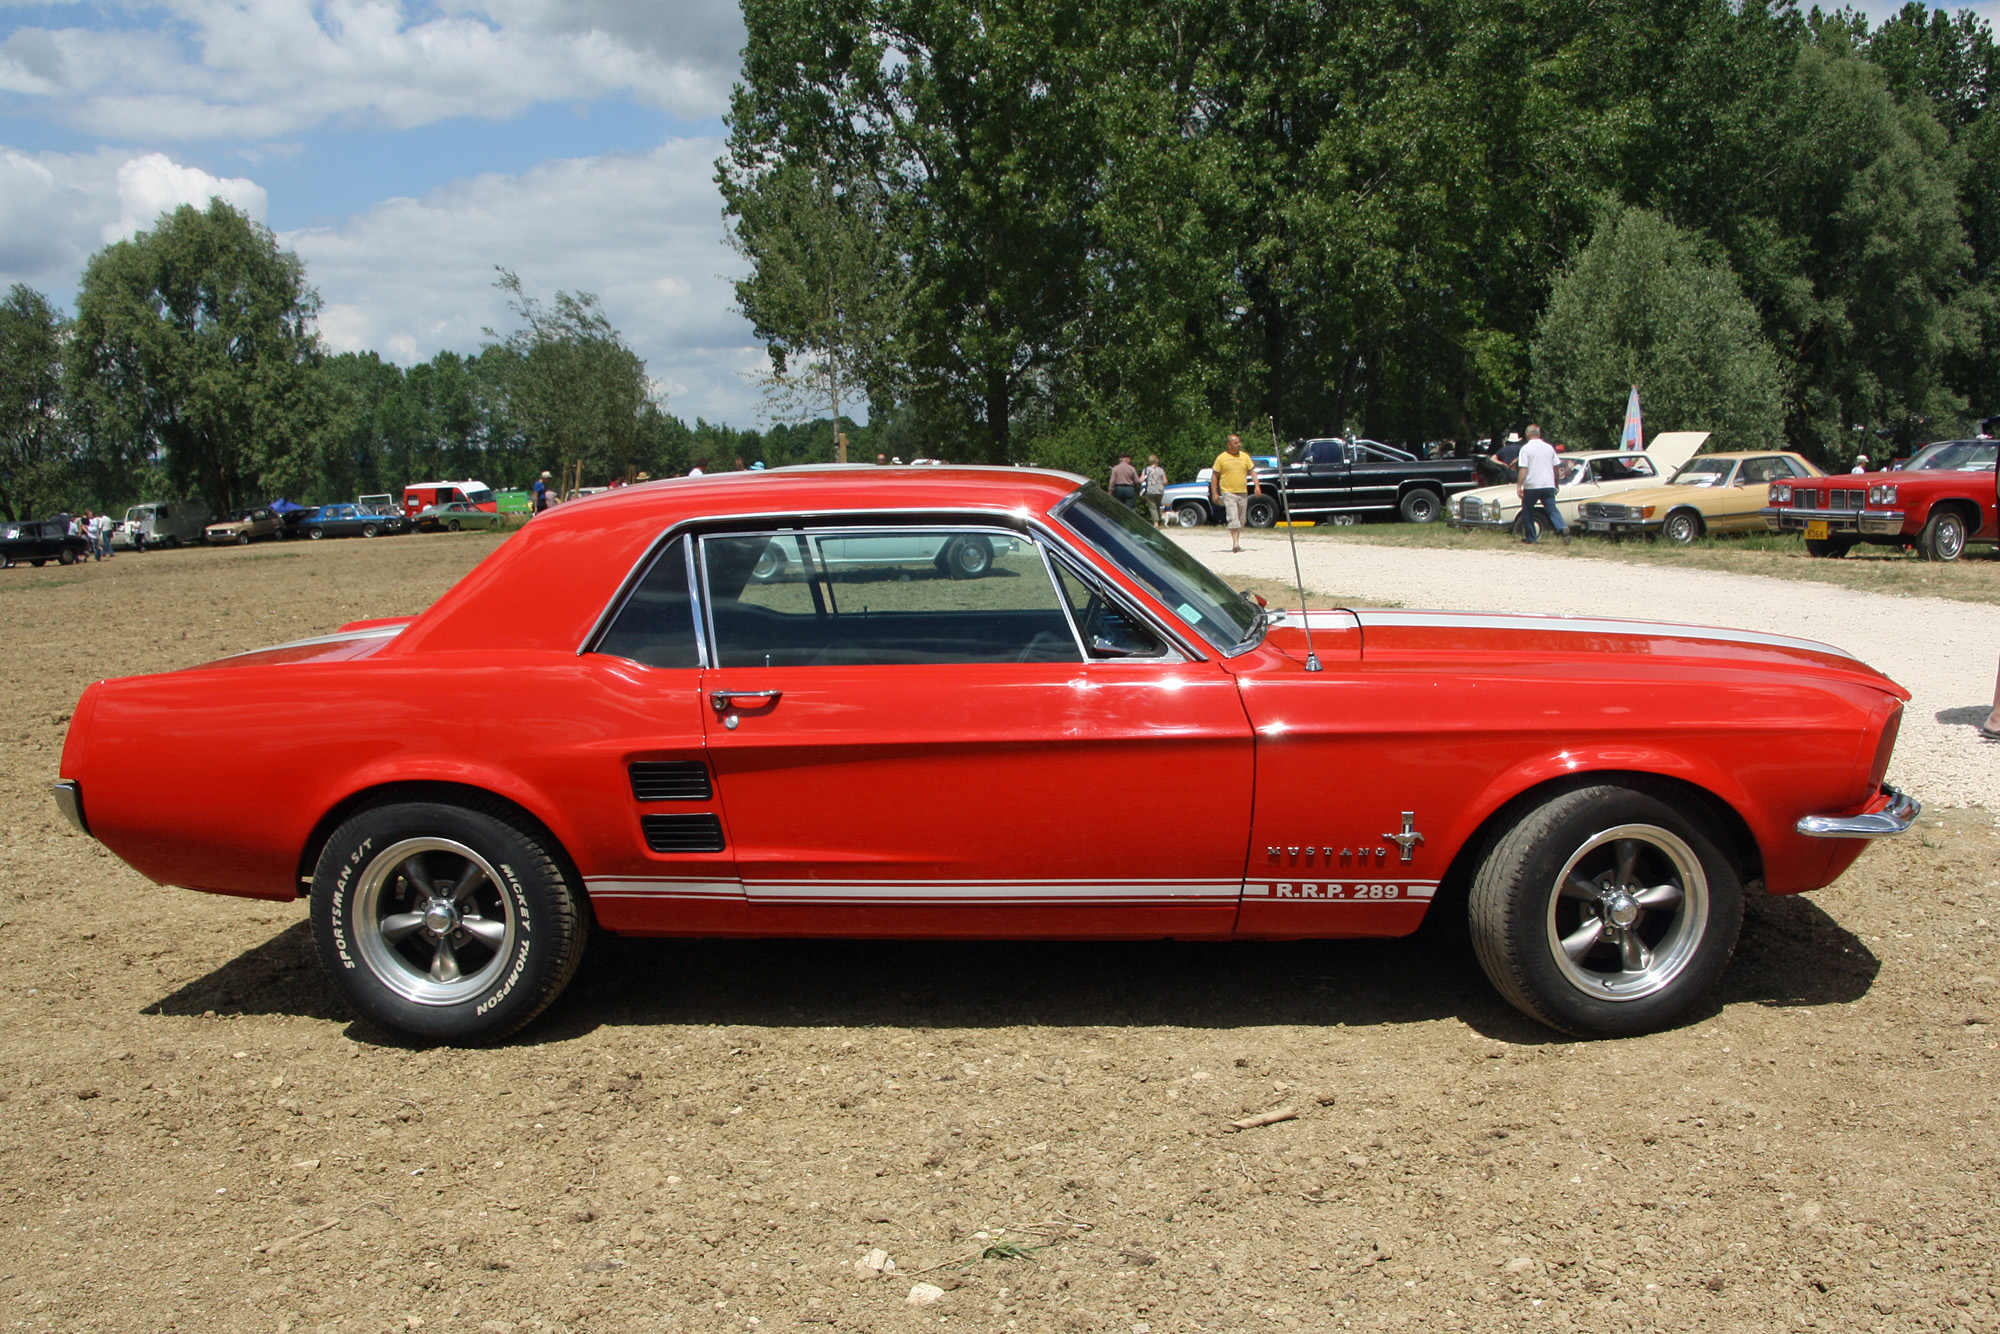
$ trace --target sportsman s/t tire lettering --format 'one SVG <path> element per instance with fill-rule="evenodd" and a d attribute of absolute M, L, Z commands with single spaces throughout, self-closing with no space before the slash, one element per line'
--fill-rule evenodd
<path fill-rule="evenodd" d="M 364 809 L 337 828 L 318 858 L 311 895 L 311 923 L 322 962 L 339 990 L 370 1022 L 421 1039 L 474 1043 L 498 1041 L 532 1021 L 563 991 L 580 962 L 590 930 L 587 907 L 544 836 L 522 828 L 497 804 L 490 809 L 439 802 L 412 802 Z"/>
<path fill-rule="evenodd" d="M 1719 978 L 1734 951 L 1744 910 L 1741 879 L 1706 813 L 1671 790 L 1604 785 L 1564 791 L 1527 810 L 1495 843 L 1474 876 L 1467 905 L 1473 944 L 1482 967 L 1501 995 L 1525 1013 L 1558 1030 L 1586 1037 L 1628 1036 L 1658 1030 L 1678 1020 Z"/>

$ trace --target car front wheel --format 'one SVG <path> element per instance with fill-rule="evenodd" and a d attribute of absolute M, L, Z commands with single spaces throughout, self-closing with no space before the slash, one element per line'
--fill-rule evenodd
<path fill-rule="evenodd" d="M 361 535 L 365 538 L 372 538 L 378 535 L 379 530 L 376 524 L 364 524 L 361 529 Z"/>
<path fill-rule="evenodd" d="M 448 530 L 452 532 L 457 532 L 461 531 L 461 522 L 455 519 L 450 521 L 447 525 Z"/>
<path fill-rule="evenodd" d="M 324 529 L 316 525 L 306 528 L 306 536 L 312 540 L 321 540 L 324 536 Z"/>
<path fill-rule="evenodd" d="M 1963 554 L 1967 537 L 1965 520 L 1957 511 L 1947 509 L 1934 512 L 1925 525 L 1918 539 L 1918 552 L 1924 559 L 1941 562 L 1955 561 Z"/>
<path fill-rule="evenodd" d="M 1247 505 L 1246 522 L 1250 528 L 1270 528 L 1276 525 L 1278 517 L 1278 507 L 1275 501 L 1267 497 L 1253 496 Z"/>
<path fill-rule="evenodd" d="M 371 808 L 351 818 L 336 831 L 319 857 L 311 894 L 311 921 L 322 962 L 343 994 L 366 1018 L 386 1028 L 427 1040 L 496 1042 L 533 1020 L 561 993 L 582 958 L 589 922 L 576 890 L 543 842 L 496 813 L 443 803 L 418 802 Z"/>
<path fill-rule="evenodd" d="M 1702 536 L 1704 528 L 1701 518 L 1693 512 L 1684 510 L 1669 515 L 1662 525 L 1662 535 L 1669 541 L 1677 545 L 1690 545 Z"/>
<path fill-rule="evenodd" d="M 1209 522 L 1209 510 L 1205 503 L 1194 501 L 1184 501 L 1175 506 L 1173 512 L 1174 520 L 1178 526 L 1185 528 L 1198 528 Z"/>
<path fill-rule="evenodd" d="M 1475 875 L 1468 905 L 1474 948 L 1489 979 L 1511 1004 L 1553 1028 L 1585 1037 L 1627 1036 L 1657 1030 L 1678 1020 L 1712 988 L 1733 954 L 1742 919 L 1742 887 L 1737 871 L 1710 835 L 1708 820 L 1647 791 L 1604 784 L 1566 792 L 1528 811 L 1498 840 Z"/>

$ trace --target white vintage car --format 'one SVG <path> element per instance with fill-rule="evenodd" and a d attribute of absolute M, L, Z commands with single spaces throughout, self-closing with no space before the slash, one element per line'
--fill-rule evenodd
<path fill-rule="evenodd" d="M 1710 433 L 1703 431 L 1658 433 L 1645 451 L 1593 451 L 1564 454 L 1560 459 L 1556 505 L 1566 523 L 1577 524 L 1581 505 L 1622 491 L 1660 484 L 1700 450 Z M 1511 482 L 1464 492 L 1452 498 L 1446 520 L 1454 528 L 1511 529 L 1518 517 L 1522 501 Z"/>

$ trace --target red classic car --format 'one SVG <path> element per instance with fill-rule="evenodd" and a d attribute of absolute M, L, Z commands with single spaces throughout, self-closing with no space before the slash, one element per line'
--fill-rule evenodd
<path fill-rule="evenodd" d="M 1996 454 L 2000 443 L 1988 438 L 1936 442 L 1925 447 L 1901 470 L 1844 475 L 1770 486 L 1770 506 L 1761 512 L 1770 531 L 1802 531 L 1811 556 L 1842 557 L 1858 542 L 1914 548 L 1925 560 L 1948 561 L 1959 559 L 1968 543 L 2000 541 L 2000 515 L 1996 515 Z"/>
<path fill-rule="evenodd" d="M 340 989 L 375 1023 L 435 1040 L 495 1040 L 529 1022 L 562 992 L 592 930 L 632 935 L 1061 938 L 1397 937 L 1455 904 L 1497 989 L 1531 1016 L 1578 1035 L 1636 1034 L 1675 1021 L 1708 990 L 1732 955 L 1746 894 L 1810 891 L 1842 874 L 1869 838 L 1907 828 L 1917 804 L 1883 783 L 1907 692 L 1837 648 L 1764 634 L 1630 621 L 1383 610 L 1267 614 L 1094 485 L 1067 474 L 1011 469 L 812 468 L 673 480 L 624 488 L 543 514 L 418 617 L 379 621 L 181 671 L 94 683 L 76 705 L 56 795 L 73 822 L 157 883 L 280 901 L 307 894 L 319 952 Z M 159 753 L 227 753 L 244 761 L 162 785 L 148 760 Z M 1143 818 L 1173 839 L 1105 837 Z"/>

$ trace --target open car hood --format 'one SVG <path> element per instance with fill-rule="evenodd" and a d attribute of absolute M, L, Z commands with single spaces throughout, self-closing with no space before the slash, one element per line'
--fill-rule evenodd
<path fill-rule="evenodd" d="M 1645 451 L 1650 458 L 1654 459 L 1663 476 L 1670 476 L 1697 454 L 1713 433 L 1706 431 L 1682 431 L 1678 432 L 1662 432 L 1655 435 Z"/>

